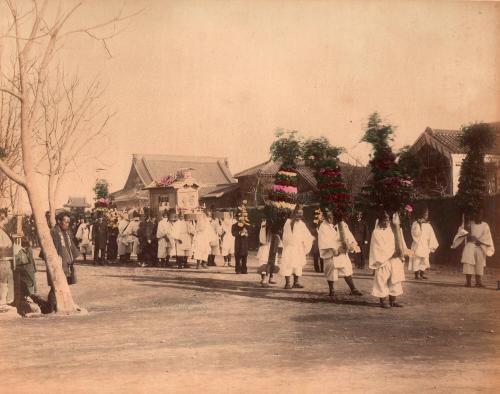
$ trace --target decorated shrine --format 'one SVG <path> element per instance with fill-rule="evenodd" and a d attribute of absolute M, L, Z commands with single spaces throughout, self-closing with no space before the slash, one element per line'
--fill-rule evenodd
<path fill-rule="evenodd" d="M 154 180 L 143 189 L 149 191 L 149 204 L 151 211 L 159 217 L 166 208 L 167 210 L 174 209 L 189 214 L 195 213 L 200 210 L 199 201 L 199 188 L 202 186 L 192 177 L 192 168 L 184 168 L 178 170 L 175 176 L 170 175 L 162 177 L 158 180 Z"/>

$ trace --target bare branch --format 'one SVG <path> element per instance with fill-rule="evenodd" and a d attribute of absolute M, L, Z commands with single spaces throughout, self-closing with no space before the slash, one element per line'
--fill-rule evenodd
<path fill-rule="evenodd" d="M 18 184 L 25 188 L 26 188 L 26 182 L 25 177 L 15 172 L 1 159 L 0 160 L 0 171 L 1 171 L 9 178 Z"/>
<path fill-rule="evenodd" d="M 0 91 L 7 93 L 16 98 L 20 101 L 22 102 L 23 100 L 23 98 L 19 95 L 15 93 L 8 89 L 2 88 L 0 88 Z"/>

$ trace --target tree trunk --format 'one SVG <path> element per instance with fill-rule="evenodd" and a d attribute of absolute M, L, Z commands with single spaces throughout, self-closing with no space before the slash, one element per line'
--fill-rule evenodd
<path fill-rule="evenodd" d="M 58 255 L 52 239 L 46 219 L 40 192 L 32 185 L 28 185 L 28 196 L 35 219 L 37 231 L 41 245 L 45 254 L 46 264 L 47 271 L 51 278 L 53 283 L 57 306 L 57 313 L 66 314 L 70 314 L 76 311 L 70 290 L 62 266 L 61 258 Z"/>

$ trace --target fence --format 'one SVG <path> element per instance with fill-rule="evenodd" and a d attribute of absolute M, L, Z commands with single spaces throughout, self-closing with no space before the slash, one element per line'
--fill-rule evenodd
<path fill-rule="evenodd" d="M 460 264 L 461 248 L 453 249 L 449 248 L 458 229 L 461 224 L 462 218 L 454 197 L 447 197 L 445 198 L 437 198 L 417 200 L 414 204 L 414 211 L 418 211 L 425 206 L 429 209 L 429 219 L 433 227 L 440 246 L 431 257 L 431 263 L 435 262 L 441 264 Z M 484 220 L 489 224 L 492 233 L 496 254 L 487 260 L 487 265 L 500 267 L 500 211 L 496 208 L 500 206 L 500 194 L 487 197 L 485 204 Z M 248 208 L 248 210 L 251 227 L 249 233 L 249 246 L 251 250 L 257 250 L 259 246 L 259 231 L 261 221 L 264 217 L 263 207 Z M 310 229 L 313 225 L 314 212 L 318 205 L 309 205 L 304 207 L 304 221 Z M 371 233 L 374 227 L 375 219 L 375 212 L 368 212 L 365 217 Z M 408 247 L 411 247 L 411 237 L 409 225 L 403 230 Z"/>

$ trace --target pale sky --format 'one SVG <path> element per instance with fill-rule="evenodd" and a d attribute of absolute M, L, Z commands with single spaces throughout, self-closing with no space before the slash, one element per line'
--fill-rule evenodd
<path fill-rule="evenodd" d="M 63 55 L 68 66 L 77 64 L 80 74 L 99 77 L 108 85 L 106 99 L 109 110 L 118 112 L 107 130 L 108 137 L 96 147 L 102 154 L 102 164 L 90 161 L 66 183 L 59 202 L 64 204 L 69 194 L 93 196 L 91 191 L 96 175 L 110 180 L 112 192 L 122 187 L 129 172 L 132 153 L 227 156 L 232 174 L 268 159 L 274 128 L 298 129 L 304 137 L 325 135 L 333 144 L 343 146 L 364 163 L 368 161 L 369 147 L 359 143 L 369 113 L 377 111 L 388 121 L 397 126 L 396 147 L 412 143 L 426 127 L 457 129 L 463 124 L 475 121 L 500 121 L 500 3 L 428 1 L 185 1 L 135 0 L 126 2 L 125 13 L 144 8 L 144 12 L 125 24 L 126 30 L 109 42 L 112 58 L 108 57 L 100 44 L 83 36 L 67 44 Z M 92 1 L 87 2 L 76 20 L 83 25 L 106 19 L 121 9 L 123 0 Z M 98 166 L 106 169 L 97 175 Z"/>

